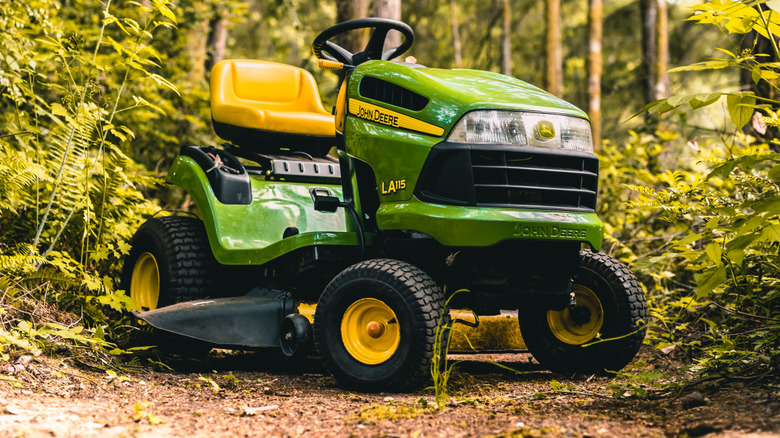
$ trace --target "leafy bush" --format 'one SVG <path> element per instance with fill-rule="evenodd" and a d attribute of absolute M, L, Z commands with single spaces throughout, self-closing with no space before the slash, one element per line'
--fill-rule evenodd
<path fill-rule="evenodd" d="M 54 0 L 8 0 L 0 8 L 0 84 L 4 99 L 0 103 L 0 243 L 0 285 L 4 310 L 13 316 L 3 319 L 2 339 L 31 337 L 30 333 L 72 340 L 83 337 L 73 320 L 67 328 L 50 315 L 20 314 L 21 296 L 38 301 L 41 307 L 54 300 L 65 311 L 87 310 L 85 316 L 95 324 L 108 322 L 98 306 L 108 304 L 119 310 L 132 304 L 114 292 L 120 259 L 129 249 L 127 241 L 143 220 L 160 209 L 155 203 L 145 199 L 139 188 L 156 183 L 121 147 L 133 140 L 137 127 L 124 124 L 122 120 L 142 120 L 151 123 L 162 111 L 153 103 L 161 87 L 175 93 L 175 87 L 158 73 L 160 54 L 151 44 L 158 31 L 175 26 L 176 19 L 167 0 L 125 4 L 116 16 L 108 1 L 100 12 L 94 15 L 95 3 L 78 2 L 68 11 L 81 11 L 83 20 L 71 20 Z M 132 112 L 138 115 L 135 119 L 125 117 Z"/>
<path fill-rule="evenodd" d="M 763 375 L 780 365 L 780 218 L 780 155 L 773 151 L 772 145 L 760 143 L 740 130 L 752 120 L 758 126 L 776 124 L 776 102 L 750 92 L 724 92 L 671 97 L 648 105 L 646 111 L 660 114 L 687 109 L 694 111 L 716 102 L 724 96 L 730 118 L 734 125 L 733 132 L 724 131 L 700 145 L 696 139 L 689 141 L 688 153 L 679 154 L 670 163 L 676 169 L 663 171 L 652 161 L 663 157 L 672 136 L 662 133 L 644 139 L 634 134 L 634 141 L 622 149 L 607 146 L 604 152 L 604 199 L 602 216 L 608 221 L 611 248 L 643 274 L 651 290 L 649 296 L 656 322 L 648 337 L 659 348 L 678 345 L 696 362 L 694 369 L 710 374 L 737 375 Z M 762 35 L 780 36 L 780 14 L 733 2 L 711 2 L 694 7 L 694 21 L 718 26 L 724 34 L 733 33 L 737 40 L 752 30 Z M 676 69 L 676 71 L 731 68 L 747 69 L 756 83 L 766 81 L 777 90 L 777 65 L 748 50 L 736 54 L 724 49 L 718 49 L 729 56 Z"/>

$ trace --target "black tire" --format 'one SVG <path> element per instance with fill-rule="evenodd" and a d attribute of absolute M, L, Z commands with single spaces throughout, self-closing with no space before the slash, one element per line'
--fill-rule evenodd
<path fill-rule="evenodd" d="M 280 328 L 280 343 L 282 351 L 286 357 L 295 358 L 300 358 L 304 357 L 311 351 L 312 341 L 312 328 L 307 318 L 300 314 L 289 314 L 283 319 Z"/>
<path fill-rule="evenodd" d="M 140 310 L 151 310 L 180 302 L 200 299 L 210 297 L 215 291 L 215 287 L 219 274 L 218 265 L 211 251 L 203 222 L 193 217 L 168 216 L 149 219 L 137 231 L 131 241 L 131 249 L 125 260 L 121 277 L 120 288 L 139 302 Z M 138 285 L 143 280 L 143 272 L 152 272 L 155 268 L 155 264 L 159 279 L 155 301 L 154 281 Z M 151 267 L 145 268 L 138 264 L 148 263 Z M 138 295 L 150 295 L 149 300 Z"/>
<path fill-rule="evenodd" d="M 316 349 L 326 369 L 342 386 L 367 391 L 401 392 L 417 388 L 429 377 L 434 348 L 436 329 L 444 308 L 444 297 L 441 290 L 429 276 L 419 269 L 407 263 L 389 259 L 374 259 L 358 263 L 344 270 L 331 281 L 319 299 L 314 318 L 314 340 Z"/>
<path fill-rule="evenodd" d="M 543 366 L 553 371 L 563 373 L 588 373 L 620 370 L 635 357 L 644 339 L 645 330 L 640 328 L 647 322 L 648 312 L 644 293 L 636 278 L 623 263 L 605 254 L 583 250 L 580 254 L 581 263 L 574 281 L 574 289 L 578 299 L 578 307 L 557 312 L 538 309 L 520 309 L 519 318 L 523 340 L 531 353 Z M 582 345 L 598 340 L 600 334 L 600 339 L 618 338 L 583 347 Z"/>
<path fill-rule="evenodd" d="M 166 216 L 149 219 L 137 230 L 131 241 L 131 249 L 124 262 L 120 285 L 123 290 L 137 301 L 141 310 L 151 310 L 181 302 L 213 297 L 219 274 L 219 265 L 214 258 L 211 251 L 203 222 L 195 217 Z M 211 349 L 210 345 L 204 342 L 155 330 L 144 330 L 130 343 L 146 345 L 150 343 L 156 344 L 162 351 L 192 357 L 199 357 L 207 355 Z M 139 299 L 137 287 L 133 285 L 134 273 L 139 263 L 146 263 L 153 263 L 158 275 L 157 288 L 152 287 L 153 282 L 141 288 L 145 290 L 149 297 L 156 295 L 157 300 Z"/>

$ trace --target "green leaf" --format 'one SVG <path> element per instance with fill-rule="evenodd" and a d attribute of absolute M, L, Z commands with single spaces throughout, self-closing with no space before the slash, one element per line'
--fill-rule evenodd
<path fill-rule="evenodd" d="M 775 242 L 780 242 L 780 224 L 774 224 L 764 228 L 761 233 L 761 240 Z"/>
<path fill-rule="evenodd" d="M 60 116 L 68 116 L 69 114 L 67 110 L 59 103 L 53 103 L 50 108 L 52 113 L 52 114 Z"/>
<path fill-rule="evenodd" d="M 750 218 L 739 230 L 735 236 L 741 236 L 753 231 L 754 230 L 764 224 L 765 220 L 763 216 L 758 216 L 758 215 Z"/>
<path fill-rule="evenodd" d="M 174 23 L 176 23 L 177 22 L 176 17 L 172 11 L 167 7 L 160 2 L 155 2 L 155 7 L 156 5 L 160 14 L 167 18 Z"/>
<path fill-rule="evenodd" d="M 711 261 L 715 263 L 716 265 L 721 266 L 723 263 L 721 259 L 722 255 L 722 250 L 719 244 L 715 242 L 711 242 L 705 249 L 705 253 Z"/>
<path fill-rule="evenodd" d="M 693 234 L 691 234 L 676 242 L 675 241 L 675 245 L 681 246 L 685 246 L 696 241 L 697 241 L 703 237 L 703 234 L 697 233 Z"/>
<path fill-rule="evenodd" d="M 775 165 L 777 166 L 772 167 L 769 172 L 769 176 L 775 183 L 780 182 L 780 165 Z"/>
<path fill-rule="evenodd" d="M 725 266 L 720 266 L 711 268 L 700 274 L 696 274 L 695 276 L 698 286 L 695 297 L 698 299 L 706 297 L 718 286 L 726 281 L 726 270 Z"/>
<path fill-rule="evenodd" d="M 732 250 L 727 252 L 726 256 L 730 261 L 739 266 L 742 266 L 744 260 L 745 254 L 744 250 L 739 249 L 737 250 Z"/>
<path fill-rule="evenodd" d="M 682 95 L 678 95 L 667 98 L 667 103 L 675 107 L 688 103 L 694 96 Z"/>
<path fill-rule="evenodd" d="M 668 73 L 673 73 L 687 71 L 701 71 L 706 70 L 721 69 L 729 67 L 734 65 L 734 62 L 727 60 L 719 59 L 717 60 L 700 62 L 692 64 L 685 66 L 678 67 L 668 70 Z"/>
<path fill-rule="evenodd" d="M 731 240 L 730 242 L 726 243 L 726 250 L 731 251 L 739 249 L 744 249 L 748 247 L 759 236 L 754 233 L 753 234 L 749 234 L 745 236 L 740 236 L 735 239 Z"/>
<path fill-rule="evenodd" d="M 723 94 L 719 92 L 714 93 L 703 93 L 697 94 L 690 99 L 688 103 L 693 110 L 696 110 L 700 108 L 705 107 L 714 103 L 718 101 Z"/>
<path fill-rule="evenodd" d="M 646 112 L 649 114 L 657 113 L 662 114 L 672 110 L 676 108 L 668 103 L 667 99 L 661 99 L 649 103 L 644 107 L 636 113 L 631 116 L 629 120 L 637 116 Z"/>
<path fill-rule="evenodd" d="M 751 119 L 755 109 L 755 104 L 756 100 L 755 95 L 748 93 L 741 93 L 737 94 L 727 94 L 727 108 L 732 121 L 738 129 L 742 129 Z"/>

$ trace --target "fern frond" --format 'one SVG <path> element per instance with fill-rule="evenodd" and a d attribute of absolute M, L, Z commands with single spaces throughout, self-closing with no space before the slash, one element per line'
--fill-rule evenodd
<path fill-rule="evenodd" d="M 43 258 L 35 254 L 31 255 L 29 244 L 21 244 L 7 250 L 2 254 L 0 254 L 0 271 L 10 277 L 28 275 L 35 271 L 37 267 L 43 262 Z"/>

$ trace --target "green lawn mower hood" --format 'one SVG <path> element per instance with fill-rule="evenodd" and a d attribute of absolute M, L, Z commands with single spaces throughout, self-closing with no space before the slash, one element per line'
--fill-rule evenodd
<path fill-rule="evenodd" d="M 597 191 L 598 159 L 592 151 L 589 122 L 585 113 L 574 106 L 530 84 L 501 74 L 476 70 L 427 68 L 416 64 L 376 60 L 362 63 L 352 71 L 348 83 L 346 110 L 341 122 L 337 110 L 337 130 L 343 133 L 347 156 L 364 163 L 373 173 L 379 198 L 375 219 L 381 230 L 410 229 L 427 234 L 446 246 L 489 246 L 508 239 L 575 240 L 600 249 L 603 227 L 595 213 Z M 508 136 L 492 138 L 479 137 L 480 124 L 507 127 Z"/>
<path fill-rule="evenodd" d="M 575 106 L 537 87 L 520 80 L 494 72 L 465 69 L 450 69 L 430 68 L 415 64 L 375 60 L 361 64 L 352 72 L 350 96 L 359 96 L 369 102 L 373 101 L 382 104 L 381 100 L 368 97 L 360 92 L 363 77 L 370 77 L 389 82 L 397 86 L 394 91 L 403 92 L 402 88 L 417 94 L 423 99 L 428 100 L 424 107 L 416 111 L 399 106 L 401 113 L 414 114 L 414 117 L 443 128 L 445 138 L 456 121 L 469 111 L 476 110 L 496 109 L 525 111 L 549 114 L 564 114 L 587 119 L 587 115 Z"/>

